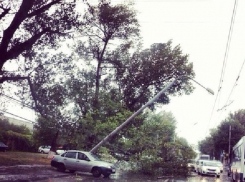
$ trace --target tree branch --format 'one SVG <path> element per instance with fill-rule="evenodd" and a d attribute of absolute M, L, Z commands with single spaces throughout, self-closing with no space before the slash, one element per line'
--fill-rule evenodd
<path fill-rule="evenodd" d="M 8 15 L 8 13 L 10 10 L 10 8 L 5 8 L 2 6 L 0 6 L 0 9 L 4 10 L 3 11 L 0 15 L 0 21 L 7 13 Z"/>
<path fill-rule="evenodd" d="M 3 76 L 1 77 L 0 78 L 0 83 L 4 83 L 6 81 L 16 81 L 28 79 L 28 77 L 24 77 L 20 76 L 10 77 Z"/>
<path fill-rule="evenodd" d="M 28 14 L 27 17 L 30 17 L 41 14 L 43 12 L 49 9 L 52 5 L 57 4 L 61 2 L 61 0 L 56 0 L 54 1 L 53 1 L 50 3 L 36 10 L 31 13 Z"/>
<path fill-rule="evenodd" d="M 34 1 L 24 0 L 23 0 L 21 5 L 18 11 L 15 15 L 11 23 L 7 29 L 3 32 L 3 37 L 0 46 L 0 53 L 5 54 L 6 54 L 8 46 L 9 43 L 13 36 L 15 32 L 23 21 L 27 16 L 28 15 L 28 11 L 32 8 Z"/>
<path fill-rule="evenodd" d="M 8 51 L 6 58 L 8 59 L 12 59 L 16 57 L 22 53 L 24 51 L 30 49 L 33 45 L 40 37 L 46 33 L 51 31 L 50 28 L 47 28 L 45 29 L 39 33 L 35 35 L 28 40 L 24 42 L 14 46 L 13 48 Z"/>

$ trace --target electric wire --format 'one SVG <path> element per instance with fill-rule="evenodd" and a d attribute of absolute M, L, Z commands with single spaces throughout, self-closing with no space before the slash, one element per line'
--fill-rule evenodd
<path fill-rule="evenodd" d="M 2 93 L 1 94 L 1 95 L 9 99 L 10 101 L 13 100 L 18 104 L 28 108 L 34 110 L 34 108 L 28 105 L 21 103 L 21 101 L 14 98 L 10 96 L 6 95 Z M 0 110 L 1 112 L 6 113 L 13 116 L 20 118 L 28 122 L 35 123 L 35 122 L 30 120 L 14 114 L 12 113 L 10 113 L 6 111 Z"/>
<path fill-rule="evenodd" d="M 211 113 L 210 118 L 208 122 L 207 128 L 206 130 L 206 134 L 207 134 L 210 123 L 213 116 L 213 114 L 218 98 L 220 94 L 221 96 L 221 92 L 223 81 L 224 83 L 224 78 L 227 62 L 228 55 L 230 44 L 231 39 L 233 31 L 233 27 L 236 13 L 237 7 L 237 0 L 235 0 L 233 10 L 230 26 L 230 27 L 227 40 L 225 52 L 223 62 L 221 74 L 219 83 L 218 90 L 214 103 Z"/>
<path fill-rule="evenodd" d="M 37 123 L 35 122 L 30 120 L 22 117 L 20 116 L 18 116 L 12 113 L 6 111 L 0 110 L 0 112 L 6 113 L 11 115 L 22 119 L 33 124 L 33 123 Z"/>
<path fill-rule="evenodd" d="M 242 71 L 243 67 L 245 63 L 245 60 L 244 60 L 241 67 L 237 77 L 234 84 L 228 97 L 226 101 L 224 106 L 220 109 L 216 110 L 219 111 L 221 111 L 220 115 L 223 113 L 224 109 L 230 105 L 230 104 L 234 102 L 232 100 L 231 103 L 228 104 L 229 101 L 231 96 L 234 91 L 235 87 L 236 87 Z"/>
<path fill-rule="evenodd" d="M 3 95 L 3 96 L 13 100 L 17 102 L 17 104 L 19 104 L 30 109 L 34 110 L 34 108 L 26 104 L 23 104 L 21 101 L 14 98 L 10 96 L 6 95 L 2 93 L 0 94 Z"/>

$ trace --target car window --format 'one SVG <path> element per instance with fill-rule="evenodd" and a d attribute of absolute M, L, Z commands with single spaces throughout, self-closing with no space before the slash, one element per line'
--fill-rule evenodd
<path fill-rule="evenodd" d="M 49 149 L 52 147 L 50 146 L 41 146 L 41 148 L 46 149 L 46 148 Z"/>
<path fill-rule="evenodd" d="M 79 151 L 78 156 L 79 161 L 80 160 L 84 160 L 89 161 L 89 159 L 84 153 L 80 153 Z"/>
<path fill-rule="evenodd" d="M 73 158 L 76 159 L 76 152 L 67 152 L 65 156 L 65 157 L 69 158 Z"/>
<path fill-rule="evenodd" d="M 204 162 L 205 163 L 202 165 L 206 166 L 212 166 L 217 167 L 217 163 L 213 162 Z"/>

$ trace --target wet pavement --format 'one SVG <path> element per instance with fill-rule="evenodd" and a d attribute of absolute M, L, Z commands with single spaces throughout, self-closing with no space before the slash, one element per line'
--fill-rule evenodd
<path fill-rule="evenodd" d="M 0 181 L 3 182 L 17 181 L 20 182 L 79 182 L 120 182 L 139 182 L 143 181 L 152 182 L 200 182 L 230 182 L 231 180 L 227 177 L 227 173 L 225 172 L 218 178 L 211 176 L 200 176 L 193 172 L 190 177 L 184 178 L 174 178 L 170 176 L 163 176 L 158 178 L 156 177 L 151 177 L 142 175 L 130 174 L 119 169 L 116 174 L 112 174 L 109 178 L 102 178 L 104 177 L 97 178 L 93 177 L 90 173 L 79 173 L 81 172 L 74 173 L 64 172 L 66 173 L 59 172 L 54 168 L 48 165 L 19 165 L 15 166 L 6 167 L 0 166 Z"/>

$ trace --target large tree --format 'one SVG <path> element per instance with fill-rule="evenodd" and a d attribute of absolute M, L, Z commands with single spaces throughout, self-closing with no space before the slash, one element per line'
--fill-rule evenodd
<path fill-rule="evenodd" d="M 110 1 L 106 0 L 101 0 L 97 6 L 89 6 L 88 10 L 84 16 L 85 25 L 81 27 L 81 33 L 83 36 L 83 41 L 79 42 L 76 49 L 79 55 L 90 61 L 95 61 L 96 66 L 95 75 L 95 81 L 94 106 L 98 108 L 99 93 L 101 86 L 100 84 L 102 77 L 104 69 L 108 68 L 114 68 L 117 63 L 109 58 L 111 55 L 113 50 L 119 45 L 124 45 L 126 44 L 129 48 L 133 38 L 139 38 L 139 27 L 138 22 L 136 18 L 136 13 L 129 4 L 122 4 L 112 5 Z"/>
<path fill-rule="evenodd" d="M 75 10 L 75 4 L 73 1 L 51 0 L 18 0 L 14 1 L 4 0 L 0 0 L 0 22 L 1 26 L 0 49 L 0 83 L 16 81 L 27 80 L 25 84 L 31 84 L 33 81 L 33 72 L 37 72 L 42 69 L 43 63 L 37 62 L 39 55 L 43 54 L 44 50 L 50 49 L 54 49 L 59 46 L 58 41 L 69 35 L 78 22 L 78 16 Z M 9 67 L 17 67 L 14 71 Z M 30 87 L 33 92 L 34 92 L 34 88 Z"/>
<path fill-rule="evenodd" d="M 160 97 L 157 101 L 158 103 L 165 104 L 169 103 L 170 99 L 169 98 L 170 95 L 176 95 L 189 94 L 193 91 L 193 87 L 188 77 L 194 77 L 193 64 L 188 62 L 188 55 L 182 53 L 181 47 L 179 45 L 174 47 L 172 46 L 172 42 L 168 41 L 167 43 L 160 43 L 154 44 L 148 49 L 146 49 L 140 52 L 135 52 L 132 57 L 128 60 L 127 67 L 124 73 L 118 72 L 119 74 L 117 77 L 120 87 L 122 91 L 124 100 L 128 108 L 133 111 L 138 109 L 155 95 L 161 90 L 168 85 L 170 80 L 174 78 L 178 78 L 182 76 L 188 76 L 181 79 L 177 80 L 176 83 L 163 94 Z"/>

